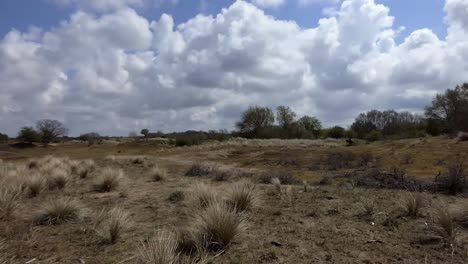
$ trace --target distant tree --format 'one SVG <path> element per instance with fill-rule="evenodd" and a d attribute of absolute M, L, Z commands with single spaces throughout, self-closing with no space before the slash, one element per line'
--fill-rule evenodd
<path fill-rule="evenodd" d="M 96 132 L 88 132 L 90 133 L 81 134 L 78 138 L 78 139 L 83 141 L 87 141 L 89 145 L 93 145 L 99 138 L 101 138 L 100 134 L 99 134 Z"/>
<path fill-rule="evenodd" d="M 65 136 L 68 134 L 68 130 L 60 121 L 54 120 L 45 119 L 41 120 L 36 123 L 36 127 L 39 133 L 42 142 L 44 143 L 48 143 L 60 136 Z"/>
<path fill-rule="evenodd" d="M 138 136 L 136 132 L 132 131 L 133 132 L 129 132 L 128 137 L 131 138 L 136 138 Z"/>
<path fill-rule="evenodd" d="M 0 143 L 3 143 L 8 142 L 8 137 L 9 139 L 8 135 L 0 133 Z"/>
<path fill-rule="evenodd" d="M 267 107 L 262 107 L 256 106 L 254 107 L 249 107 L 242 115 L 241 120 L 236 123 L 236 127 L 238 128 L 241 133 L 251 136 L 258 136 L 261 131 L 272 126 L 274 122 L 274 115 L 271 109 Z"/>
<path fill-rule="evenodd" d="M 22 127 L 18 134 L 17 139 L 21 141 L 30 143 L 37 142 L 40 140 L 40 134 L 32 127 Z"/>
<path fill-rule="evenodd" d="M 319 137 L 321 132 L 322 127 L 321 123 L 317 118 L 308 116 L 304 116 L 298 120 L 298 123 L 302 125 L 306 131 L 308 131 L 313 134 L 314 137 Z"/>
<path fill-rule="evenodd" d="M 327 133 L 327 136 L 333 138 L 343 138 L 345 135 L 345 130 L 344 128 L 339 126 L 335 126 L 335 127 L 330 128 Z"/>
<path fill-rule="evenodd" d="M 148 137 L 149 131 L 149 130 L 145 128 L 146 129 L 142 129 L 140 132 L 140 135 L 141 133 L 144 137 Z"/>
<path fill-rule="evenodd" d="M 371 111 L 359 114 L 350 128 L 356 133 L 358 138 L 365 138 L 370 132 L 377 131 L 384 135 L 392 135 L 410 133 L 408 132 L 414 133 L 414 130 L 417 130 L 423 127 L 423 118 L 417 115 L 407 112 L 397 112 L 393 110 L 380 111 L 376 110 L 371 110 Z M 374 134 L 374 136 L 378 134 Z"/>
<path fill-rule="evenodd" d="M 287 129 L 295 122 L 296 114 L 287 106 L 279 106 L 277 107 L 276 118 L 278 123 L 283 129 Z"/>
<path fill-rule="evenodd" d="M 425 115 L 430 120 L 434 120 L 433 125 L 438 124 L 443 128 L 445 126 L 449 132 L 455 132 L 460 130 L 464 131 L 468 131 L 468 83 L 465 83 L 459 87 L 458 85 L 453 89 L 447 89 L 444 94 L 437 94 L 433 99 L 431 104 L 425 108 Z"/>

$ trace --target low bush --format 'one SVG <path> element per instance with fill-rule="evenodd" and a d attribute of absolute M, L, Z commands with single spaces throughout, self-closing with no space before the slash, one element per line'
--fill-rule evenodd
<path fill-rule="evenodd" d="M 286 185 L 290 185 L 301 184 L 301 181 L 295 177 L 295 176 L 288 172 L 282 171 L 274 171 L 276 172 L 263 173 L 259 178 L 259 182 L 265 184 L 271 184 L 273 179 L 278 179 L 281 184 Z"/>
<path fill-rule="evenodd" d="M 195 162 L 197 163 L 193 163 L 189 169 L 185 174 L 186 176 L 193 177 L 207 176 L 208 175 L 214 170 L 214 167 L 210 164 L 202 162 Z"/>
<path fill-rule="evenodd" d="M 150 176 L 152 180 L 152 181 L 156 182 L 163 181 L 167 178 L 167 172 L 166 170 L 159 167 L 153 167 L 150 172 Z"/>
<path fill-rule="evenodd" d="M 183 191 L 175 191 L 173 192 L 169 195 L 169 196 L 167 200 L 174 203 L 179 202 L 185 199 L 185 195 Z"/>

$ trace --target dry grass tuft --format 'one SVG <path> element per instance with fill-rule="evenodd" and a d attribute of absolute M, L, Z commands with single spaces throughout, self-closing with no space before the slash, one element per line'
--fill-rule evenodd
<path fill-rule="evenodd" d="M 70 199 L 55 199 L 47 202 L 41 210 L 35 215 L 34 219 L 34 223 L 40 225 L 56 225 L 64 223 L 70 221 L 75 220 L 80 218 L 80 207 L 77 203 Z"/>
<path fill-rule="evenodd" d="M 125 230 L 131 226 L 128 213 L 117 207 L 107 211 L 102 211 L 96 215 L 93 220 L 93 229 L 100 238 L 102 242 L 111 244 L 115 244 Z"/>
<path fill-rule="evenodd" d="M 163 181 L 166 179 L 168 174 L 166 170 L 159 167 L 153 167 L 150 172 L 150 176 L 152 180 L 152 181 L 156 182 Z"/>
<path fill-rule="evenodd" d="M 20 186 L 6 185 L 8 186 L 4 186 L 0 187 L 0 219 L 5 218 L 9 218 L 12 214 L 15 209 L 16 209 L 18 200 L 20 198 L 21 192 L 21 186 Z"/>
<path fill-rule="evenodd" d="M 255 187 L 256 187 L 254 183 L 247 181 L 244 181 L 236 183 L 232 186 L 232 189 L 228 192 L 227 196 L 226 203 L 228 207 L 237 212 L 242 212 L 249 211 L 258 205 L 258 197 L 256 193 Z"/>
<path fill-rule="evenodd" d="M 123 171 L 119 169 L 108 168 L 104 168 L 101 172 L 94 185 L 94 190 L 100 192 L 110 192 L 118 188 L 120 184 L 123 179 L 124 175 Z"/>
<path fill-rule="evenodd" d="M 376 206 L 375 201 L 374 201 L 370 199 L 367 199 L 362 202 L 361 203 L 361 208 L 359 213 L 358 216 L 365 218 L 372 218 L 375 212 Z"/>
<path fill-rule="evenodd" d="M 46 181 L 42 175 L 38 174 L 34 174 L 25 179 L 25 180 L 24 184 L 26 193 L 29 198 L 33 198 L 37 196 L 46 189 Z"/>
<path fill-rule="evenodd" d="M 422 196 L 423 195 L 408 193 L 410 194 L 405 195 L 402 200 L 401 203 L 404 210 L 407 216 L 414 217 L 418 217 L 422 208 L 424 205 L 424 200 Z"/>
<path fill-rule="evenodd" d="M 448 241 L 452 246 L 455 242 L 455 239 L 458 231 L 454 218 L 451 212 L 447 206 L 439 205 L 434 208 L 433 215 L 434 231 L 440 236 Z"/>
<path fill-rule="evenodd" d="M 225 203 L 218 202 L 211 204 L 197 215 L 195 219 L 194 232 L 198 244 L 203 245 L 203 247 L 211 251 L 219 252 L 225 250 L 236 237 L 245 230 L 245 221 L 243 216 L 230 209 Z"/>
<path fill-rule="evenodd" d="M 140 262 L 146 264 L 174 264 L 178 263 L 178 252 L 177 254 L 178 245 L 175 234 L 168 231 L 164 230 L 158 232 L 156 237 L 148 240 L 146 243 L 141 243 L 139 248 L 140 256 Z"/>
<path fill-rule="evenodd" d="M 215 203 L 219 201 L 219 196 L 216 190 L 203 183 L 200 183 L 195 185 L 191 194 L 194 201 L 197 206 L 201 208 L 205 208 L 209 206 L 210 204 Z"/>
<path fill-rule="evenodd" d="M 95 164 L 93 160 L 89 159 L 85 160 L 83 160 L 80 162 L 79 163 L 76 170 L 76 174 L 82 179 L 84 179 L 88 177 L 91 172 L 95 170 Z"/>
<path fill-rule="evenodd" d="M 69 180 L 69 175 L 67 171 L 61 168 L 57 168 L 56 170 L 52 171 L 50 176 L 48 176 L 46 181 L 48 189 L 50 190 L 61 189 L 65 188 Z"/>

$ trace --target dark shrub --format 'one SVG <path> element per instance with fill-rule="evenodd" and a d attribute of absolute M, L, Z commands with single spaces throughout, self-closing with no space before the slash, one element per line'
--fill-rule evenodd
<path fill-rule="evenodd" d="M 466 175 L 464 173 L 464 166 L 462 161 L 458 160 L 448 165 L 446 172 L 442 174 L 440 174 L 436 177 L 435 182 L 437 184 L 439 191 L 446 192 L 450 194 L 455 194 L 463 191 L 467 189 Z"/>
<path fill-rule="evenodd" d="M 327 165 L 329 170 L 336 170 L 350 168 L 352 164 L 356 157 L 355 157 L 354 153 L 346 151 L 342 152 L 339 152 L 329 153 L 325 161 Z"/>
<path fill-rule="evenodd" d="M 171 193 L 168 198 L 168 201 L 172 202 L 176 203 L 174 202 L 179 202 L 183 200 L 184 200 L 185 196 L 184 192 L 180 191 L 175 191 Z"/>
<path fill-rule="evenodd" d="M 205 163 L 201 162 L 197 162 L 193 164 L 192 165 L 189 169 L 185 174 L 185 176 L 195 177 L 206 176 L 210 174 L 214 169 L 212 165 Z"/>

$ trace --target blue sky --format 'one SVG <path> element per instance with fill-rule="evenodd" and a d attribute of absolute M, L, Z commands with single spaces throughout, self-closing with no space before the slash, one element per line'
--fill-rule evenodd
<path fill-rule="evenodd" d="M 69 7 L 58 6 L 49 0 L 2 0 L 0 3 L 0 35 L 3 36 L 13 28 L 21 31 L 25 31 L 31 26 L 36 26 L 47 30 L 58 25 L 59 22 L 67 19 L 71 13 L 75 11 L 73 8 Z M 430 28 L 441 38 L 445 37 L 446 33 L 446 26 L 444 22 L 444 11 L 443 13 L 444 0 L 412 0 L 408 1 L 398 0 L 378 0 L 377 3 L 381 3 L 390 8 L 390 14 L 396 17 L 395 24 L 397 27 L 404 26 L 406 29 L 402 36 L 405 36 L 409 32 L 422 28 Z M 193 0 L 186 1 L 180 0 L 180 3 L 175 5 L 167 2 L 157 6 L 153 4 L 137 10 L 139 14 L 144 16 L 150 20 L 158 20 L 162 13 L 167 13 L 173 16 L 177 24 L 182 23 L 193 17 L 198 13 L 211 14 L 217 14 L 223 7 L 227 7 L 235 1 L 231 0 L 207 0 L 203 1 Z M 286 4 L 278 8 L 273 8 L 265 9 L 267 13 L 279 19 L 292 20 L 296 21 L 301 27 L 315 27 L 318 21 L 323 15 L 322 9 L 328 5 L 322 3 L 316 4 L 312 4 L 306 7 L 300 7 L 293 1 L 287 1 Z"/>
<path fill-rule="evenodd" d="M 56 119 L 64 123 L 73 135 L 94 131 L 106 135 L 123 135 L 143 129 L 170 131 L 232 129 L 244 110 L 253 105 L 267 106 L 273 109 L 280 105 L 290 106 L 299 116 L 307 115 L 319 118 L 325 126 L 349 126 L 358 114 L 372 109 L 406 111 L 420 114 L 436 94 L 468 80 L 468 0 L 463 0 L 219 0 L 0 0 L 0 132 L 15 135 L 22 126 L 30 126 L 40 119 Z"/>

